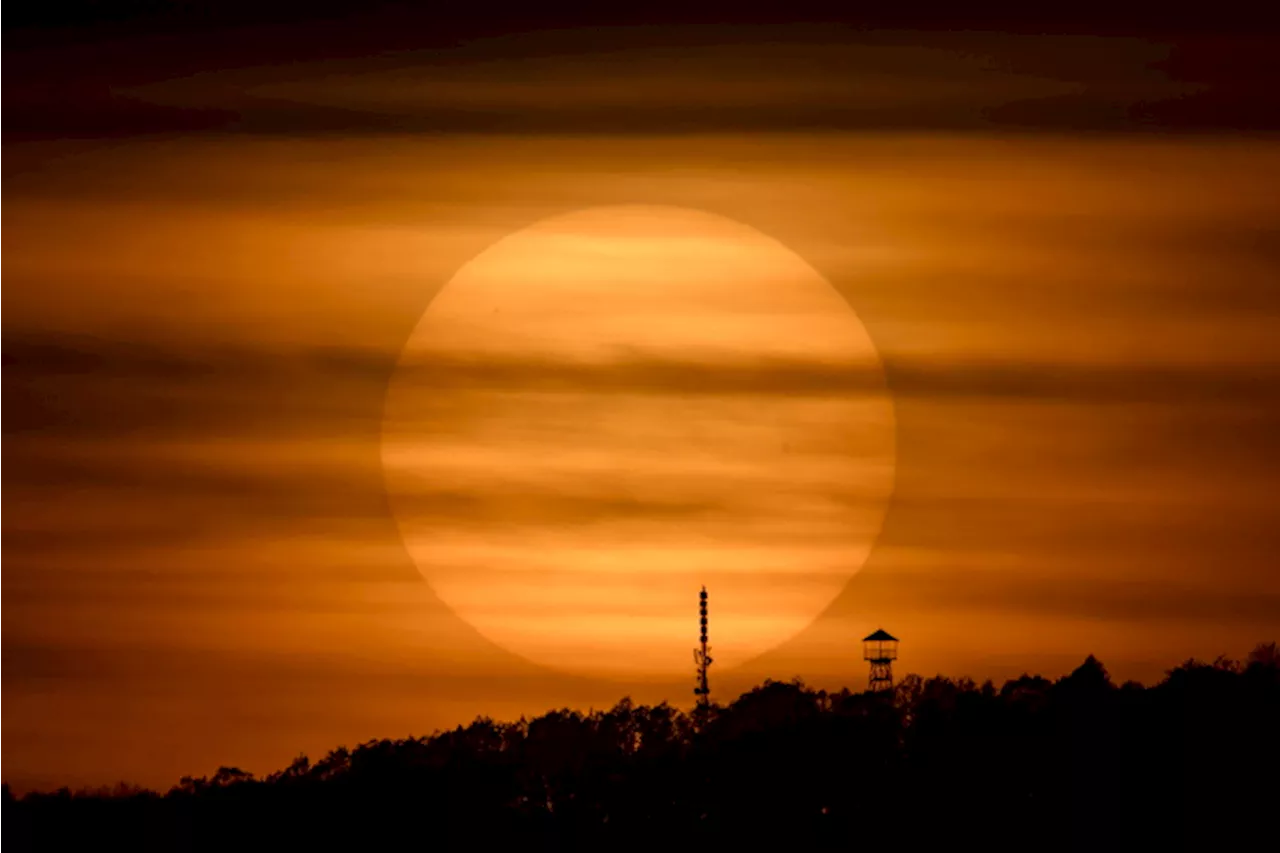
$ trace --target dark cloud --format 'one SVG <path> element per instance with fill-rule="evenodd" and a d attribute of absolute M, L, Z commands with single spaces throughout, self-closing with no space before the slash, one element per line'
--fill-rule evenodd
<path fill-rule="evenodd" d="M 395 365 L 395 353 L 372 350 L 313 348 L 301 351 L 222 347 L 189 347 L 73 337 L 8 334 L 3 345 L 3 362 L 7 379 L 2 394 L 11 415 L 5 420 L 5 434 L 59 435 L 98 438 L 196 434 L 205 437 L 249 432 L 264 437 L 297 432 L 302 425 L 311 436 L 375 434 L 379 427 L 384 386 Z"/>
<path fill-rule="evenodd" d="M 611 362 L 554 361 L 477 353 L 441 356 L 399 365 L 394 349 L 321 346 L 288 349 L 131 342 L 69 336 L 11 333 L 4 340 L 6 435 L 51 431 L 116 433 L 182 427 L 187 417 L 204 430 L 237 423 L 271 429 L 271 424 L 306 417 L 322 432 L 337 424 L 354 424 L 364 432 L 381 422 L 384 389 L 398 368 L 424 387 L 446 391 L 509 391 L 570 390 L 603 394 L 845 396 L 881 392 L 885 381 L 879 368 L 816 361 L 744 357 L 730 360 L 683 360 L 624 350 Z M 1280 397 L 1280 365 L 1267 362 L 1158 364 L 932 360 L 896 357 L 885 362 L 889 390 L 900 398 L 978 398 L 1092 402 L 1255 403 L 1268 410 Z M 359 393 L 337 397 L 336 389 Z"/>
<path fill-rule="evenodd" d="M 441 656 L 428 660 L 410 656 L 382 659 L 336 654 L 295 655 L 266 653 L 262 650 L 215 649 L 147 644 L 90 646 L 84 642 L 48 640 L 5 644 L 3 655 L 7 686 L 82 680 L 127 684 L 161 693 L 177 690 L 208 700 L 210 694 L 225 689 L 226 680 L 241 679 L 284 688 L 287 695 L 297 692 L 320 695 L 331 691 L 337 678 L 355 695 L 383 683 L 397 686 L 400 692 L 419 696 L 416 711 L 422 713 L 420 696 L 433 694 L 490 699 L 545 698 L 550 685 L 564 701 L 616 701 L 619 694 L 610 691 L 600 696 L 601 681 L 549 670 L 515 659 L 507 662 L 508 671 L 497 681 L 486 672 L 476 672 L 473 653 L 460 661 Z M 342 612 L 364 612 L 360 602 L 347 602 Z M 385 615 L 391 608 L 385 605 L 369 609 L 370 615 Z M 254 604 L 242 598 L 234 602 L 238 609 Z M 278 608 L 282 602 L 277 599 L 266 606 Z M 315 699 L 330 706 L 332 699 Z"/>
<path fill-rule="evenodd" d="M 438 18 L 411 25 L 375 11 L 364 16 L 299 14 L 263 21 L 209 18 L 201 29 L 176 21 L 90 30 L 79 40 L 59 39 L 57 28 L 18 28 L 6 65 L 7 134 L 11 139 L 107 138 L 154 134 L 248 134 L 278 136 L 347 136 L 371 134 L 529 134 L 625 135 L 744 132 L 956 130 L 961 131 L 1135 132 L 1193 130 L 1270 131 L 1280 129 L 1273 41 L 1245 27 L 1209 38 L 1202 22 L 1178 35 L 1177 19 L 1162 17 L 1162 35 L 1100 15 L 1089 25 L 1027 25 L 946 27 L 947 16 L 886 30 L 890 18 L 850 26 L 787 21 L 784 16 L 735 26 L 692 22 L 669 26 L 588 28 L 565 22 L 453 20 Z"/>
<path fill-rule="evenodd" d="M 562 389 L 599 393 L 657 393 L 683 395 L 758 394 L 797 397 L 853 396 L 879 392 L 885 387 L 878 367 L 776 359 L 744 360 L 723 364 L 645 357 L 623 358 L 611 363 L 570 363 L 480 357 L 436 359 L 419 367 L 423 387 L 445 390 L 529 390 Z M 929 362 L 895 357 L 886 364 L 889 390 L 896 396 L 915 398 L 973 398 L 1117 402 L 1272 401 L 1280 390 L 1280 365 L 1264 364 L 1222 365 L 1176 365 L 1039 363 L 983 361 Z"/>
<path fill-rule="evenodd" d="M 17 32 L 97 30 L 166 33 L 221 31 L 245 27 L 296 26 L 325 23 L 337 30 L 350 30 L 355 22 L 381 23 L 384 37 L 409 23 L 436 25 L 421 32 L 400 34 L 402 38 L 423 41 L 446 41 L 458 38 L 577 26 L 663 26 L 736 22 L 771 26 L 799 20 L 863 28 L 908 26 L 934 30 L 981 29 L 1039 32 L 1151 32 L 1195 28 L 1209 32 L 1250 32 L 1277 16 L 1252 3 L 1224 2 L 1195 10 L 1172 5 L 1154 17 L 1148 10 L 1119 8 L 1101 0 L 1084 0 L 1065 6 L 1035 6 L 1011 0 L 999 0 L 971 8 L 944 2 L 916 3 L 907 8 L 879 5 L 852 9 L 845 3 L 799 3 L 785 7 L 732 4 L 732 8 L 672 3 L 648 4 L 644 10 L 569 4 L 528 10 L 505 3 L 483 2 L 429 9 L 399 0 L 280 0 L 267 4 L 245 0 L 174 4 L 156 0 L 118 0 L 110 5 L 89 0 L 63 0 L 57 4 L 17 3 L 9 23 Z"/>
<path fill-rule="evenodd" d="M 41 644 L 30 641 L 10 642 L 4 644 L 2 653 L 6 682 L 15 683 L 44 682 L 71 679 L 93 682 L 110 682 L 114 674 L 108 664 L 111 656 L 103 652 L 102 648 L 85 648 L 69 649 L 63 646 Z"/>
<path fill-rule="evenodd" d="M 396 356 L 376 348 L 255 349 L 11 334 L 4 339 L 5 464 L 6 555 L 42 560 L 136 547 L 154 550 L 197 542 L 321 531 L 338 538 L 350 524 L 375 525 L 353 533 L 396 542 L 379 452 L 384 395 Z M 1199 560 L 1226 540 L 1252 563 L 1275 544 L 1265 505 L 1246 511 L 1260 477 L 1276 465 L 1274 434 L 1280 427 L 1280 366 L 1267 364 L 1209 365 L 971 363 L 893 359 L 886 367 L 898 405 L 898 487 L 884 541 L 944 549 L 1035 548 L 1062 541 L 1076 552 L 1141 555 L 1159 542 Z M 661 360 L 636 353 L 603 365 L 470 357 L 439 359 L 419 367 L 425 387 L 505 392 L 571 388 L 595 393 L 732 394 L 777 398 L 847 396 L 881 390 L 880 376 L 815 362 L 743 361 L 718 365 Z M 602 491 L 584 483 L 506 484 L 495 471 L 491 482 L 461 488 L 428 483 L 399 499 L 415 514 L 447 525 L 589 524 L 640 519 L 716 518 L 726 507 L 688 494 L 678 499 Z M 153 506 L 144 519 L 117 525 L 41 521 L 49 495 L 111 495 L 110 504 Z M 1236 482 L 1237 506 L 1223 493 L 1189 494 L 1185 507 L 1162 509 L 1142 496 L 1112 505 L 1089 500 L 1111 488 L 1149 496 L 1155 472 L 1185 485 Z M 423 395 L 432 434 L 478 436 L 468 425 L 485 406 L 461 393 Z M 272 442 L 317 442 L 315 456 L 272 458 Z M 863 498 L 836 490 L 828 496 L 854 508 Z M 1065 492 L 1044 488 L 1069 474 Z M 1004 490 L 983 496 L 988 476 Z"/>
<path fill-rule="evenodd" d="M 39 489 L 55 484 L 59 491 L 74 493 L 90 490 L 119 502 L 141 499 L 160 502 L 147 525 L 110 527 L 80 533 L 71 540 L 54 530 L 24 530 L 19 522 L 6 531 L 6 551 L 39 550 L 63 544 L 78 549 L 128 544 L 157 545 L 224 535 L 281 531 L 296 523 L 386 518 L 388 514 L 377 447 L 339 464 L 310 460 L 288 464 L 274 461 L 249 445 L 216 460 L 205 458 L 197 444 L 180 457 L 149 453 L 147 447 L 98 446 L 90 455 L 77 446 L 34 447 L 18 444 L 9 455 L 4 484 L 15 489 Z M 627 519 L 680 520 L 724 510 L 722 502 L 653 498 L 622 494 L 601 484 L 526 485 L 496 482 L 464 489 L 440 487 L 427 483 L 396 496 L 395 508 L 417 518 L 450 525 L 482 528 L 494 525 L 584 524 Z M 164 510 L 185 504 L 190 508 L 173 516 Z"/>

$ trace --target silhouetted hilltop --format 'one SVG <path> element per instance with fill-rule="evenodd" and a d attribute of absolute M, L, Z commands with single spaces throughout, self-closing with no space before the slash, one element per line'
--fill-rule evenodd
<path fill-rule="evenodd" d="M 1274 642 L 1257 647 L 1247 661 L 1185 662 L 1154 687 L 1114 683 L 1094 657 L 1056 682 L 1028 674 L 999 686 L 962 679 L 906 677 L 891 694 L 830 693 L 770 680 L 727 705 L 689 714 L 668 705 L 636 706 L 625 698 L 610 710 L 587 713 L 563 710 L 508 724 L 485 719 L 432 736 L 340 747 L 312 764 L 305 756 L 262 779 L 235 767 L 221 767 L 212 777 L 185 778 L 165 795 L 126 787 L 98 792 L 33 794 L 16 801 L 5 788 L 2 836 L 6 850 L 434 850 L 675 849 L 845 849 L 880 846 L 893 849 L 1221 849 L 1230 842 L 1261 850 L 1275 842 L 1280 789 L 1280 653 Z"/>

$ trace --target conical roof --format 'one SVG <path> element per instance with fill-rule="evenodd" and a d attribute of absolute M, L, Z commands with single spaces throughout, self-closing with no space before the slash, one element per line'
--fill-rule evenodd
<path fill-rule="evenodd" d="M 864 637 L 864 642 L 878 641 L 891 641 L 898 642 L 897 638 L 891 635 L 882 629 L 879 629 L 865 638 Z"/>

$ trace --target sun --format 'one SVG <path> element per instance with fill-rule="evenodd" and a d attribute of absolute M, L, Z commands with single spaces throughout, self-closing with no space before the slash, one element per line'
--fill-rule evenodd
<path fill-rule="evenodd" d="M 815 269 L 777 241 L 733 219 L 686 208 L 622 206 L 587 209 L 543 220 L 499 240 L 460 269 L 426 310 L 407 342 L 387 393 L 381 456 L 391 503 L 407 549 L 441 600 L 495 644 L 544 666 L 595 676 L 664 677 L 687 672 L 697 635 L 697 592 L 704 583 L 711 593 L 712 641 L 719 670 L 743 662 L 793 637 L 820 614 L 865 561 L 882 524 L 894 477 L 894 411 L 876 348 L 850 305 Z"/>

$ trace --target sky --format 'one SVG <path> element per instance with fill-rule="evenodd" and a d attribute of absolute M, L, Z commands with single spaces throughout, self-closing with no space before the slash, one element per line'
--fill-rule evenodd
<path fill-rule="evenodd" d="M 340 745 L 565 707 L 606 708 L 621 696 L 690 705 L 697 586 L 712 590 L 713 697 L 725 702 L 764 678 L 799 678 L 828 689 L 866 685 L 859 638 L 882 626 L 902 639 L 900 672 L 1006 679 L 1029 671 L 1057 677 L 1095 653 L 1117 678 L 1152 682 L 1185 657 L 1239 656 L 1280 633 L 1275 484 L 1280 473 L 1280 274 L 1276 62 L 1266 33 L 1245 23 L 1196 34 L 1117 19 L 947 21 L 526 21 L 436 20 L 387 3 L 350 15 L 332 4 L 170 15 L 141 2 L 113 17 L 96 8 L 20 13 L 7 37 L 6 271 L 3 329 L 3 778 L 17 789 L 130 781 L 160 787 L 228 764 L 262 773 Z"/>

